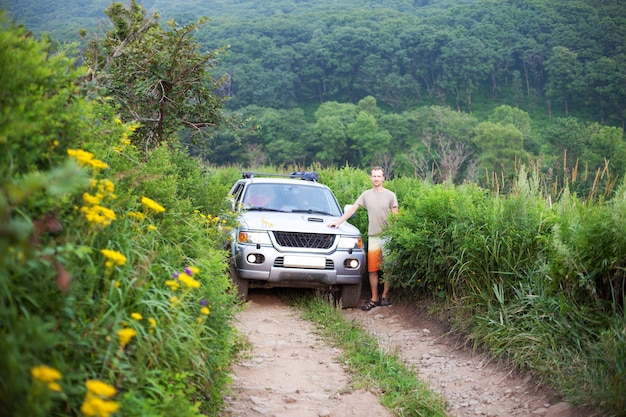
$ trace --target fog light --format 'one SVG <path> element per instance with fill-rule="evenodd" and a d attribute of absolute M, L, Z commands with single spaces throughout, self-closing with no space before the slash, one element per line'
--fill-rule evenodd
<path fill-rule="evenodd" d="M 360 265 L 359 260 L 357 259 L 349 258 L 344 261 L 344 267 L 350 269 L 355 269 L 359 267 Z"/>
<path fill-rule="evenodd" d="M 247 262 L 251 264 L 262 264 L 265 260 L 265 256 L 262 254 L 257 254 L 248 254 L 246 258 Z"/>

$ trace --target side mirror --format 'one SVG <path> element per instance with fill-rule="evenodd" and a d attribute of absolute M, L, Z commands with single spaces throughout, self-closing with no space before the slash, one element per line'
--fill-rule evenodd
<path fill-rule="evenodd" d="M 353 205 L 351 204 L 346 204 L 344 207 L 344 213 L 348 211 Z M 356 215 L 356 211 L 355 214 L 354 212 L 350 218 L 354 218 Z"/>

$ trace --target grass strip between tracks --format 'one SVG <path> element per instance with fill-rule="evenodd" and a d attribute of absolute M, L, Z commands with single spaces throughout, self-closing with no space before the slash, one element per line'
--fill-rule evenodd
<path fill-rule="evenodd" d="M 378 393 L 381 403 L 397 416 L 447 416 L 445 398 L 430 389 L 427 383 L 417 378 L 417 370 L 407 368 L 399 357 L 388 352 L 380 346 L 378 339 L 370 334 L 355 322 L 344 318 L 339 310 L 322 297 L 297 297 L 290 302 L 300 309 L 303 318 L 315 324 L 317 333 L 334 346 L 342 349 L 343 353 L 338 359 L 349 368 L 354 377 L 353 386 L 357 388 L 366 388 Z"/>

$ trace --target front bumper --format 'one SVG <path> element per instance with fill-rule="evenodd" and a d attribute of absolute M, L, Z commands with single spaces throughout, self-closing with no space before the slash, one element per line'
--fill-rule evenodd
<path fill-rule="evenodd" d="M 234 253 L 234 257 L 237 274 L 240 278 L 252 281 L 258 281 L 258 286 L 314 287 L 349 284 L 357 284 L 361 281 L 365 265 L 365 252 L 360 249 L 337 249 L 329 253 L 297 251 L 284 252 L 276 250 L 273 246 L 267 245 L 238 244 Z M 320 261 L 321 265 L 315 267 L 299 266 L 285 266 L 285 259 L 291 256 L 306 261 L 309 257 Z M 353 268 L 348 265 L 354 261 L 358 262 L 358 266 Z"/>

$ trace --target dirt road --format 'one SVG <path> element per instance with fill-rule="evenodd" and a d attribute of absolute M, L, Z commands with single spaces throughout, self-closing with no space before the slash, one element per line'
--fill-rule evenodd
<path fill-rule="evenodd" d="M 284 303 L 275 293 L 268 291 L 251 292 L 246 308 L 238 316 L 236 327 L 245 335 L 252 346 L 249 356 L 233 367 L 232 395 L 226 398 L 227 408 L 224 416 L 240 417 L 259 416 L 285 417 L 363 416 L 368 417 L 394 415 L 379 403 L 375 393 L 352 389 L 349 374 L 336 359 L 340 351 L 328 345 L 314 333 L 312 324 L 299 318 L 298 312 Z M 393 305 L 364 312 L 359 309 L 343 309 L 344 316 L 357 322 L 368 331 L 379 338 L 382 347 L 396 354 L 436 391 L 444 394 L 449 403 L 449 416 L 499 416 L 580 417 L 589 415 L 587 411 L 574 409 L 545 390 L 537 389 L 530 378 L 512 373 L 492 362 L 482 355 L 473 355 L 454 338 L 445 334 L 443 328 L 413 306 L 405 305 Z"/>

